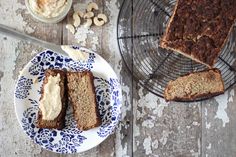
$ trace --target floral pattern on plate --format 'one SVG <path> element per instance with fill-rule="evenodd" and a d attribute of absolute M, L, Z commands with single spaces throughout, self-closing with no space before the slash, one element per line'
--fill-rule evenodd
<path fill-rule="evenodd" d="M 30 138 L 36 143 L 48 150 L 59 153 L 76 153 L 84 151 L 96 146 L 104 140 L 108 136 L 113 133 L 114 130 L 120 119 L 121 109 L 121 90 L 119 82 L 116 75 L 110 66 L 100 56 L 93 52 L 84 48 L 74 47 L 75 49 L 79 49 L 85 53 L 89 53 L 89 57 L 87 61 L 82 61 L 76 62 L 68 57 L 60 55 L 49 50 L 42 52 L 36 56 L 27 64 L 17 82 L 15 92 L 15 106 L 18 119 L 23 129 Z M 62 130 L 52 129 L 45 129 L 37 128 L 36 125 L 40 93 L 42 85 L 42 81 L 44 77 L 44 73 L 46 69 L 58 69 L 70 71 L 80 71 L 89 70 L 93 72 L 95 76 L 94 82 L 97 101 L 99 111 L 102 121 L 102 126 L 86 131 L 81 131 L 76 127 L 76 123 L 74 119 L 71 105 L 69 104 L 66 112 L 65 123 L 66 127 Z M 34 84 L 32 80 L 38 79 L 38 83 Z"/>

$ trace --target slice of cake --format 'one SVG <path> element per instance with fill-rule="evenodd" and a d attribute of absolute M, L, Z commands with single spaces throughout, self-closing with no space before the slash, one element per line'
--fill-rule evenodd
<path fill-rule="evenodd" d="M 38 115 L 37 126 L 40 128 L 49 128 L 62 129 L 65 125 L 65 117 L 67 105 L 67 98 L 65 92 L 65 86 L 66 76 L 65 72 L 58 70 L 50 70 L 50 69 L 45 71 L 45 77 L 43 81 L 42 94 L 39 103 L 39 110 Z"/>
<path fill-rule="evenodd" d="M 67 78 L 68 84 L 67 82 L 69 100 L 73 107 L 74 117 L 77 123 L 77 127 L 81 130 L 87 130 L 98 126 L 101 125 L 101 121 L 100 116 L 98 112 L 98 107 L 97 107 L 95 91 L 93 74 L 92 73 L 88 71 L 83 71 L 85 72 L 67 72 Z"/>
<path fill-rule="evenodd" d="M 211 70 L 206 70 L 204 71 L 191 73 L 185 76 L 180 77 L 173 81 L 170 81 L 167 85 L 164 92 L 164 96 L 167 101 L 175 100 L 178 101 L 185 101 L 194 100 L 198 98 L 205 97 L 210 97 L 224 93 L 224 84 L 221 75 L 220 71 L 217 69 L 209 69 Z"/>
<path fill-rule="evenodd" d="M 236 19 L 236 0 L 213 0 L 177 0 L 176 6 L 175 6 L 173 14 L 167 26 L 166 32 L 162 38 L 160 43 L 160 47 L 172 50 L 177 52 L 209 67 L 213 67 L 216 62 L 221 50 L 223 47 L 232 29 Z"/>

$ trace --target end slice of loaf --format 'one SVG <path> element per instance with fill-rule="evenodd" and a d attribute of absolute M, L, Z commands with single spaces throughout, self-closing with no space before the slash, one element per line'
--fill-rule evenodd
<path fill-rule="evenodd" d="M 201 1 L 197 0 L 185 1 L 187 0 L 177 0 L 173 13 L 169 21 L 165 32 L 160 42 L 160 47 L 174 51 L 175 51 L 195 61 L 203 64 L 211 68 L 217 61 L 218 57 L 226 42 L 231 32 L 236 21 L 236 0 L 220 0 L 216 1 L 208 0 Z"/>
<path fill-rule="evenodd" d="M 92 73 L 88 71 L 83 71 L 85 72 L 68 72 L 67 74 L 67 78 L 68 84 L 67 82 L 68 90 L 69 100 L 73 107 L 74 116 L 76 121 L 77 121 L 77 127 L 81 130 L 87 130 L 98 126 L 101 125 L 101 121 L 100 116 L 98 112 L 98 107 L 97 107 L 95 91 L 94 84 L 94 78 Z"/>
<path fill-rule="evenodd" d="M 44 95 L 44 88 L 48 81 L 49 76 L 57 76 L 57 74 L 60 74 L 60 80 L 59 84 L 60 88 L 60 95 L 62 104 L 62 108 L 61 111 L 57 117 L 53 120 L 44 120 L 43 117 L 42 113 L 40 109 L 39 110 L 38 114 L 37 127 L 42 128 L 46 128 L 53 129 L 51 128 L 58 129 L 63 129 L 65 125 L 65 118 L 67 106 L 67 97 L 65 91 L 65 87 L 66 75 L 64 71 L 58 70 L 52 70 L 50 69 L 45 71 L 45 77 L 43 81 L 42 94 L 40 98 L 40 100 L 43 99 Z"/>
<path fill-rule="evenodd" d="M 204 71 L 191 73 L 185 76 L 180 77 L 173 81 L 170 81 L 167 85 L 164 92 L 164 96 L 167 102 L 168 101 L 173 101 L 171 100 L 180 101 L 185 101 L 194 100 L 198 98 L 205 97 L 210 97 L 224 93 L 224 85 L 220 71 L 217 69 L 210 69 Z"/>

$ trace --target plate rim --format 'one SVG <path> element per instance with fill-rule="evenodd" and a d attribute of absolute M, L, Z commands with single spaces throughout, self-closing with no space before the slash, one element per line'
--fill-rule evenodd
<path fill-rule="evenodd" d="M 37 56 L 45 52 L 50 51 L 58 55 L 60 55 L 64 57 L 70 57 L 53 51 L 53 50 L 48 49 L 44 49 L 36 54 L 29 60 L 19 72 L 19 74 L 15 82 L 14 93 L 14 109 L 15 113 L 18 123 L 26 136 L 37 145 L 44 149 L 55 153 L 62 154 L 74 154 L 84 152 L 96 147 L 106 140 L 110 135 L 114 134 L 113 131 L 117 130 L 116 129 L 116 128 L 120 122 L 122 120 L 120 119 L 117 120 L 117 124 L 115 126 L 115 130 L 114 128 L 110 134 L 109 134 L 105 137 L 99 137 L 103 139 L 97 143 L 97 144 L 82 150 L 79 149 L 78 151 L 74 152 L 65 153 L 63 152 L 57 152 L 46 148 L 38 143 L 28 135 L 27 134 L 26 130 L 24 129 L 20 118 L 20 115 L 18 115 L 16 100 L 16 88 L 20 78 L 22 77 L 24 73 L 29 73 L 25 71 L 27 71 L 27 67 L 28 67 L 32 64 L 31 61 Z M 98 56 L 101 61 L 109 66 L 112 71 L 110 71 L 114 74 L 112 74 L 118 81 L 118 89 L 120 94 L 119 97 L 120 99 L 119 114 L 121 117 L 122 109 L 121 111 L 122 105 L 122 89 L 120 80 L 112 67 L 104 58 L 94 51 L 87 48 L 74 45 L 69 45 L 67 46 L 73 47 L 73 46 L 77 47 L 81 50 L 83 50 L 86 52 L 95 54 L 95 56 Z"/>

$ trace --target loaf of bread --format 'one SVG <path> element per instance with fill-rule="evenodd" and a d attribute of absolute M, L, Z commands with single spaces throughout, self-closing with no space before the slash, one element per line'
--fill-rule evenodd
<path fill-rule="evenodd" d="M 38 114 L 37 127 L 42 128 L 47 128 L 62 129 L 65 125 L 65 118 L 67 106 L 67 98 L 65 90 L 66 75 L 64 71 L 58 70 L 50 70 L 50 69 L 45 71 L 45 77 L 43 81 L 42 92 L 42 94 L 40 98 L 39 110 Z"/>
<path fill-rule="evenodd" d="M 213 67 L 219 55 L 221 50 L 225 44 L 233 26 L 235 22 L 236 18 L 236 0 L 185 0 L 177 0 L 176 7 L 175 5 L 174 11 L 167 26 L 166 31 L 163 36 L 160 43 L 160 47 L 172 50 L 177 52 L 209 67 Z"/>
<path fill-rule="evenodd" d="M 94 84 L 94 78 L 92 73 L 88 71 L 83 71 L 85 72 L 67 72 L 67 78 L 68 84 L 67 82 L 68 90 L 69 102 L 71 103 L 73 107 L 74 117 L 77 123 L 77 127 L 81 130 L 87 130 L 98 126 L 101 125 L 101 121 L 100 116 L 98 112 L 98 107 L 97 107 L 95 91 Z"/>
<path fill-rule="evenodd" d="M 206 70 L 204 71 L 191 73 L 185 76 L 180 77 L 173 81 L 170 81 L 167 85 L 164 92 L 164 96 L 167 102 L 168 101 L 174 100 L 177 101 L 192 101 L 197 99 L 198 98 L 207 98 L 224 93 L 224 85 L 220 71 L 217 69 L 209 69 L 211 70 Z"/>

